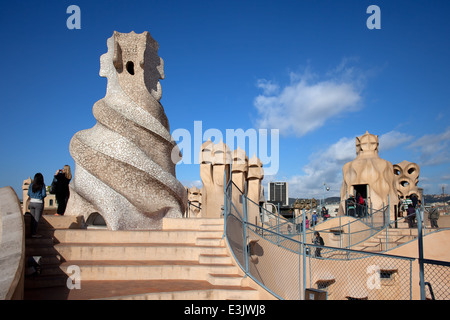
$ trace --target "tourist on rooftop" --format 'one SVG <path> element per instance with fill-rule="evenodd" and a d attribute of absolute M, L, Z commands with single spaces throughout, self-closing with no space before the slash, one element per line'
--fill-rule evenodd
<path fill-rule="evenodd" d="M 417 208 L 418 200 L 418 198 L 416 194 L 412 194 L 410 197 L 411 200 L 414 208 Z"/>
<path fill-rule="evenodd" d="M 349 216 L 355 216 L 355 199 L 353 195 L 350 195 L 348 199 L 345 201 L 347 214 Z"/>
<path fill-rule="evenodd" d="M 314 234 L 313 244 L 316 245 L 315 252 L 315 257 L 321 257 L 321 252 L 322 248 L 318 246 L 323 246 L 324 244 L 323 238 L 320 235 L 318 231 L 315 231 Z"/>
<path fill-rule="evenodd" d="M 365 201 L 363 197 L 362 197 L 360 193 L 357 193 L 356 202 L 357 209 L 357 213 L 358 217 L 363 217 L 365 214 Z"/>
<path fill-rule="evenodd" d="M 28 195 L 30 199 L 29 207 L 31 216 L 32 216 L 30 224 L 31 237 L 35 238 L 42 237 L 37 234 L 37 230 L 39 221 L 42 215 L 44 207 L 44 199 L 46 196 L 46 192 L 44 180 L 42 173 L 36 173 L 34 177 L 33 181 L 30 185 L 28 191 Z"/>
<path fill-rule="evenodd" d="M 58 204 L 58 207 L 56 215 L 64 215 L 69 197 L 70 197 L 69 184 L 72 177 L 71 170 L 69 165 L 65 165 L 63 169 L 57 170 L 54 177 L 55 189 L 55 197 Z"/>
<path fill-rule="evenodd" d="M 415 217 L 416 215 L 415 210 L 411 202 L 409 205 L 408 203 L 407 215 L 407 219 L 406 217 L 409 227 L 409 228 L 413 228 L 415 223 Z"/>
<path fill-rule="evenodd" d="M 310 225 L 315 226 L 318 222 L 318 216 L 316 210 L 313 210 L 312 220 L 312 224 Z"/>
<path fill-rule="evenodd" d="M 438 209 L 437 209 L 435 204 L 433 203 L 431 206 L 431 207 L 428 212 L 428 217 L 430 221 L 431 225 L 431 228 L 438 228 L 437 220 L 439 219 L 439 213 Z"/>
<path fill-rule="evenodd" d="M 322 218 L 325 218 L 326 214 L 327 216 L 328 211 L 324 205 L 321 210 L 321 214 Z"/>

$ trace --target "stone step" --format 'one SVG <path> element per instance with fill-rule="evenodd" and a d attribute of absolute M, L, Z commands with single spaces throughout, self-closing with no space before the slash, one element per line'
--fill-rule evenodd
<path fill-rule="evenodd" d="M 376 253 L 377 252 L 381 252 L 382 250 L 378 247 L 365 247 L 363 251 Z"/>
<path fill-rule="evenodd" d="M 50 248 L 48 254 L 58 252 L 66 261 L 71 260 L 162 260 L 198 260 L 200 254 L 226 254 L 226 247 L 200 246 L 193 244 L 166 244 L 162 243 L 154 244 L 130 243 L 123 244 L 121 243 L 101 244 L 79 243 L 63 243 L 55 245 L 53 251 Z"/>
<path fill-rule="evenodd" d="M 203 237 L 203 234 L 202 237 L 200 237 L 196 238 L 195 243 L 196 245 L 205 246 L 220 246 L 224 245 L 224 239 L 223 241 L 222 237 Z"/>
<path fill-rule="evenodd" d="M 375 247 L 379 246 L 381 242 L 377 240 L 369 239 L 369 240 L 362 243 L 361 245 L 365 247 Z"/>
<path fill-rule="evenodd" d="M 27 256 L 40 256 L 41 274 L 26 278 L 26 296 L 44 296 L 53 299 L 81 299 L 243 299 L 250 300 L 259 298 L 258 292 L 252 288 L 241 286 L 243 275 L 240 269 L 235 266 L 224 244 L 223 235 L 223 219 L 163 219 L 163 230 L 115 231 L 104 229 L 86 229 L 84 221 L 74 217 L 47 216 L 43 220 L 37 232 L 45 236 L 39 239 L 27 239 L 26 252 Z M 67 288 L 71 266 L 76 266 L 80 269 L 81 290 Z"/>
<path fill-rule="evenodd" d="M 48 288 L 57 287 L 66 287 L 68 276 L 64 273 L 59 274 L 43 274 L 36 276 L 30 276 L 25 278 L 24 287 L 27 289 Z"/>
<path fill-rule="evenodd" d="M 243 277 L 241 275 L 237 274 L 214 274 L 210 273 L 207 280 L 212 284 L 214 285 L 227 286 L 240 286 L 242 282 Z"/>
<path fill-rule="evenodd" d="M 229 288 L 226 286 L 221 286 L 217 289 L 192 290 L 186 291 L 166 292 L 162 292 L 122 296 L 118 296 L 109 298 L 97 299 L 100 300 L 202 300 L 200 301 L 209 300 L 258 300 L 259 295 L 257 291 L 251 288 L 247 289 L 237 286 Z"/>
<path fill-rule="evenodd" d="M 88 280 L 180 280 L 184 279 L 197 280 L 209 280 L 209 273 L 228 275 L 232 274 L 238 276 L 236 267 L 231 264 L 201 264 L 197 261 L 159 261 L 155 260 L 147 261 L 137 260 L 131 261 L 68 261 L 63 263 L 60 268 L 61 272 L 66 272 L 69 276 L 73 273 L 67 271 L 70 266 L 76 266 L 80 271 L 80 278 L 82 282 Z"/>
<path fill-rule="evenodd" d="M 42 215 L 38 227 L 38 234 L 40 230 L 51 229 L 56 229 L 60 228 L 71 229 L 84 229 L 85 227 L 84 220 L 82 216 L 62 216 L 46 215 Z M 26 214 L 24 217 L 24 223 L 28 226 L 32 215 Z"/>
<path fill-rule="evenodd" d="M 389 235 L 389 233 L 386 237 L 386 235 L 377 235 L 372 238 L 372 241 L 375 240 L 378 242 L 386 242 L 386 240 L 389 242 L 395 242 L 403 238 L 405 236 L 401 235 Z"/>
<path fill-rule="evenodd" d="M 363 250 L 367 247 L 362 244 L 357 244 L 359 245 L 352 246 L 351 248 L 352 250 L 361 251 L 365 251 Z"/>
<path fill-rule="evenodd" d="M 115 231 L 100 229 L 77 230 L 75 229 L 65 229 L 63 230 L 54 230 L 53 236 L 56 243 L 124 243 L 182 243 L 195 243 L 197 238 L 222 238 L 223 232 L 218 231 L 175 230 L 166 230 L 138 231 Z"/>
<path fill-rule="evenodd" d="M 418 231 L 417 228 L 406 228 L 402 229 L 399 228 L 395 229 L 388 229 L 388 235 L 412 235 L 416 236 L 418 235 Z M 386 231 L 381 231 L 383 232 L 379 233 L 385 235 L 386 233 Z"/>
<path fill-rule="evenodd" d="M 390 235 L 402 235 L 404 233 L 404 229 L 388 229 L 387 234 Z M 386 235 L 386 230 L 384 230 L 377 234 L 380 235 Z"/>
<path fill-rule="evenodd" d="M 398 223 L 397 221 L 397 227 L 400 229 L 405 229 L 409 228 L 409 224 L 407 222 L 403 221 L 399 221 Z"/>
<path fill-rule="evenodd" d="M 232 263 L 232 259 L 229 255 L 225 254 L 200 254 L 198 259 L 199 263 L 204 264 L 228 264 Z"/>
<path fill-rule="evenodd" d="M 259 295 L 257 291 L 249 287 L 233 286 L 221 286 L 213 285 L 207 281 L 185 280 L 142 280 L 138 281 L 134 280 L 120 281 L 96 281 L 82 281 L 80 289 L 74 289 L 70 290 L 65 286 L 46 288 L 38 290 L 27 290 L 25 293 L 25 300 L 89 300 L 93 299 L 106 300 L 228 300 L 253 300 L 258 299 Z"/>
<path fill-rule="evenodd" d="M 25 245 L 26 247 L 41 246 L 47 245 L 48 246 L 53 246 L 54 242 L 53 237 L 47 236 L 49 237 L 35 238 L 26 238 L 25 241 Z"/>
<path fill-rule="evenodd" d="M 215 231 L 223 231 L 224 221 L 222 218 L 193 218 L 185 219 L 167 218 L 163 218 L 163 230 L 199 230 L 206 231 L 204 230 Z"/>
<path fill-rule="evenodd" d="M 57 265 L 61 264 L 61 257 L 58 255 L 42 255 L 40 256 L 34 256 L 41 267 Z"/>
<path fill-rule="evenodd" d="M 55 249 L 53 245 L 43 244 L 33 244 L 35 245 L 25 247 L 25 254 L 27 257 L 30 256 L 52 256 L 56 257 L 61 258 L 61 256 L 57 250 Z"/>

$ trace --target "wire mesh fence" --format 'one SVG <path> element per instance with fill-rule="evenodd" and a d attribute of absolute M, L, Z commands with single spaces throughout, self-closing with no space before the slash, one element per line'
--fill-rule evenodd
<path fill-rule="evenodd" d="M 425 291 L 426 299 L 433 300 L 450 300 L 450 263 L 441 261 L 429 260 L 424 260 L 424 273 Z"/>
<path fill-rule="evenodd" d="M 358 299 L 379 300 L 409 300 L 413 298 L 413 291 L 418 278 L 413 272 L 416 268 L 418 259 L 321 245 L 314 243 L 314 229 L 307 233 L 306 229 L 296 233 L 280 232 L 280 228 L 288 228 L 288 224 L 272 225 L 269 229 L 249 222 L 248 216 L 254 208 L 255 204 L 249 203 L 240 190 L 232 182 L 227 185 L 225 200 L 225 231 L 230 248 L 244 272 L 280 299 L 305 299 L 307 289 L 313 289 L 325 293 L 327 299 L 332 300 Z M 428 261 L 424 265 L 424 274 L 428 289 L 427 298 L 449 300 L 450 290 L 449 286 L 450 272 L 449 263 Z M 264 212 L 260 206 L 259 213 Z"/>

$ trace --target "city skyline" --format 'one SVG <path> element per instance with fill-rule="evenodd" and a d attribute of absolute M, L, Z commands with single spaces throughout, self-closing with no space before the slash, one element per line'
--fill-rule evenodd
<path fill-rule="evenodd" d="M 96 121 L 92 113 L 92 105 L 106 94 L 106 79 L 99 77 L 100 56 L 106 52 L 106 40 L 116 31 L 141 33 L 147 30 L 159 44 L 159 55 L 164 61 L 165 80 L 161 80 L 163 105 L 169 121 L 171 133 L 188 132 L 192 138 L 190 149 L 182 150 L 186 160 L 176 166 L 177 179 L 187 186 L 201 186 L 195 141 L 205 142 L 212 133 L 221 133 L 225 139 L 227 131 L 257 132 L 258 144 L 268 130 L 268 161 L 278 161 L 276 170 L 262 180 L 263 187 L 272 181 L 286 181 L 289 185 L 289 196 L 297 198 L 322 197 L 324 182 L 331 188 L 326 196 L 339 196 L 343 165 L 356 157 L 355 138 L 367 132 L 380 136 L 380 157 L 394 164 L 406 160 L 420 165 L 419 187 L 427 194 L 441 194 L 443 185 L 447 191 L 450 178 L 450 126 L 449 122 L 450 92 L 449 88 L 450 24 L 446 16 L 450 3 L 443 1 L 268 1 L 117 1 L 70 1 L 13 2 L 3 5 L 0 14 L 0 25 L 5 32 L 0 57 L 5 63 L 1 84 L 3 100 L 2 106 L 0 187 L 11 185 L 21 199 L 21 182 L 41 171 L 48 186 L 55 171 L 68 163 L 75 172 L 74 162 L 69 152 L 69 141 L 76 132 L 93 127 Z M 373 4 L 380 8 L 380 29 L 371 29 L 366 25 L 373 15 L 367 9 Z M 73 13 L 67 9 L 74 4 L 80 9 L 79 29 L 69 27 Z M 250 153 L 262 151 L 244 140 L 235 144 Z M 200 136 L 194 134 L 201 123 Z"/>

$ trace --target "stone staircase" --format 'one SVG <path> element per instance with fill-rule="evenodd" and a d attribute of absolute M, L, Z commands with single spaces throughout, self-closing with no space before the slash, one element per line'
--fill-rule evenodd
<path fill-rule="evenodd" d="M 31 266 L 34 263 L 39 272 L 27 275 L 25 282 L 25 299 L 190 299 L 259 299 L 259 292 L 245 283 L 243 273 L 233 262 L 222 239 L 223 233 L 223 219 L 163 219 L 163 230 L 149 231 L 111 231 L 104 229 L 86 229 L 81 220 L 71 216 L 47 216 L 43 215 L 38 231 L 43 237 L 38 239 L 26 237 L 26 253 L 29 264 L 28 273 L 34 270 Z M 76 289 L 78 283 L 81 288 Z"/>
<path fill-rule="evenodd" d="M 359 244 L 352 247 L 351 249 L 356 250 L 366 251 L 373 252 L 380 252 L 392 249 L 402 244 L 415 239 L 418 235 L 418 231 L 417 228 L 409 228 L 407 222 L 398 222 L 397 228 L 391 228 L 385 229 L 363 242 Z"/>

